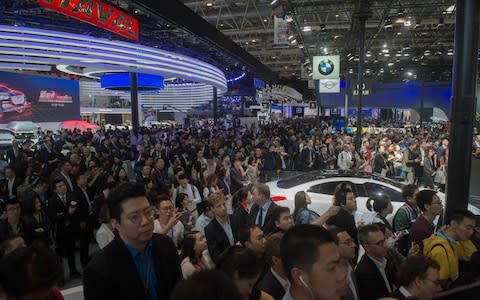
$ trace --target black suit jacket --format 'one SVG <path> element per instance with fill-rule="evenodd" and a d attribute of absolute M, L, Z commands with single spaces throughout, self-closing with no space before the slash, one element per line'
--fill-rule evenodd
<path fill-rule="evenodd" d="M 390 297 L 400 300 L 402 300 L 406 298 L 399 290 L 400 289 L 396 289 L 393 293 L 390 294 Z"/>
<path fill-rule="evenodd" d="M 230 247 L 230 243 L 228 237 L 220 223 L 214 218 L 205 228 L 205 236 L 207 241 L 209 253 L 213 261 L 216 262 L 219 256 L 229 247 Z M 233 218 L 230 217 L 230 226 L 231 226 L 234 239 L 234 244 L 237 240 L 238 226 L 235 222 Z"/>
<path fill-rule="evenodd" d="M 241 172 L 234 168 L 233 167 L 230 171 L 231 187 L 231 193 L 232 195 L 242 188 L 243 186 L 242 180 L 246 179 L 245 178 L 244 176 L 242 177 L 240 173 Z"/>
<path fill-rule="evenodd" d="M 136 268 L 133 258 L 124 243 L 119 236 L 116 236 L 113 241 L 95 255 L 84 271 L 83 283 L 84 291 L 84 299 L 89 300 L 124 299 L 147 300 L 142 280 Z M 171 239 L 164 235 L 154 234 L 152 238 L 152 253 L 157 280 L 157 293 L 160 299 L 168 300 L 173 289 L 181 277 L 181 272 L 179 258 L 174 245 Z"/>
<path fill-rule="evenodd" d="M 51 198 L 48 199 L 47 213 L 51 221 L 54 226 L 54 236 L 57 241 L 62 241 L 67 238 L 74 238 L 75 234 L 79 233 L 79 224 L 80 220 L 79 215 L 79 208 L 78 204 L 75 212 L 71 215 L 68 214 L 68 207 L 73 199 L 72 194 L 66 193 L 66 205 L 64 205 L 58 194 L 54 193 Z"/>
<path fill-rule="evenodd" d="M 269 269 L 257 284 L 257 288 L 260 290 L 265 292 L 272 296 L 275 300 L 281 300 L 286 292 L 282 285 L 280 283 L 274 276 L 271 270 L 272 269 Z"/>
<path fill-rule="evenodd" d="M 390 293 L 388 291 L 387 287 L 384 283 L 384 280 L 380 272 L 375 264 L 369 256 L 365 254 L 361 259 L 355 270 L 355 275 L 357 279 L 359 290 L 360 300 L 371 300 L 378 299 L 383 297 L 387 297 Z M 392 284 L 394 281 L 395 274 L 393 270 L 387 265 L 385 271 L 388 281 L 389 281 L 391 290 L 394 290 Z"/>
<path fill-rule="evenodd" d="M 96 218 L 94 214 L 95 212 L 94 198 L 91 193 L 87 190 L 88 200 L 83 191 L 76 185 L 73 194 L 73 199 L 77 202 L 78 206 L 78 217 L 80 222 L 86 222 L 92 229 L 95 225 L 96 221 L 95 223 Z M 90 215 L 89 202 L 91 206 L 92 211 L 92 215 Z"/>
<path fill-rule="evenodd" d="M 275 222 L 273 216 L 273 212 L 276 207 L 278 207 L 279 206 L 272 201 L 271 205 L 270 205 L 263 221 L 263 225 L 261 228 L 264 234 L 268 235 L 277 231 L 275 224 Z M 256 224 L 257 216 L 259 211 L 259 207 L 258 204 L 254 204 L 251 209 L 249 215 L 249 223 L 252 224 Z"/>
<path fill-rule="evenodd" d="M 2 180 L 0 184 L 1 193 L 1 197 L 5 199 L 9 199 L 8 181 L 6 178 Z M 16 199 L 17 193 L 17 189 L 24 181 L 24 180 L 16 176 L 14 179 L 12 190 L 12 192 Z"/>

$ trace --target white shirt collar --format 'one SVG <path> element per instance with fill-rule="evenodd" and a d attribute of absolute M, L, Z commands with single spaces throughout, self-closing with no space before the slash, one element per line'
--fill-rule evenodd
<path fill-rule="evenodd" d="M 275 270 L 271 267 L 270 269 L 272 273 L 273 276 L 275 277 L 285 290 L 285 291 L 289 290 L 290 285 L 289 281 L 282 278 L 279 274 L 275 272 Z"/>
<path fill-rule="evenodd" d="M 381 258 L 381 260 L 378 260 L 374 258 L 369 255 L 367 256 L 374 262 L 377 267 L 382 269 L 385 270 L 387 263 L 387 261 L 385 257 Z"/>
<path fill-rule="evenodd" d="M 403 296 L 408 297 L 412 297 L 413 295 L 403 286 L 402 285 L 399 289 L 399 291 Z"/>

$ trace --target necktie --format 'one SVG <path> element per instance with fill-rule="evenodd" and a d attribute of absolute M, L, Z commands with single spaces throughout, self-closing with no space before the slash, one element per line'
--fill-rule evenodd
<path fill-rule="evenodd" d="M 263 223 L 263 209 L 264 208 L 260 207 L 258 215 L 258 220 L 257 225 L 260 227 L 262 227 Z"/>

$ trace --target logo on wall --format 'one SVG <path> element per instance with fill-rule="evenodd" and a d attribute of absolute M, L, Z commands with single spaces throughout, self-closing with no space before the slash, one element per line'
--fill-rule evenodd
<path fill-rule="evenodd" d="M 313 61 L 312 69 L 313 71 L 312 77 L 314 80 L 325 79 L 336 79 L 340 77 L 339 71 L 340 67 L 340 57 L 337 55 L 328 55 L 326 56 L 314 56 L 312 61 Z"/>
<path fill-rule="evenodd" d="M 319 92 L 322 93 L 339 93 L 340 91 L 340 79 L 338 78 L 336 79 L 320 79 L 319 82 Z"/>
<path fill-rule="evenodd" d="M 318 69 L 321 74 L 326 76 L 331 74 L 334 70 L 335 66 L 333 62 L 332 61 L 328 59 L 325 59 L 321 61 L 318 66 Z"/>

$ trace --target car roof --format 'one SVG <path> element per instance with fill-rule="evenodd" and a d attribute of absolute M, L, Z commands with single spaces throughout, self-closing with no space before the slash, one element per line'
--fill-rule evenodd
<path fill-rule="evenodd" d="M 316 170 L 310 172 L 298 174 L 287 179 L 282 179 L 277 182 L 277 187 L 285 189 L 291 188 L 301 184 L 317 180 L 341 177 L 345 178 L 346 177 L 367 179 L 371 179 L 379 181 L 390 184 L 401 189 L 404 185 L 403 184 L 388 178 L 378 175 L 361 171 L 347 170 Z"/>

